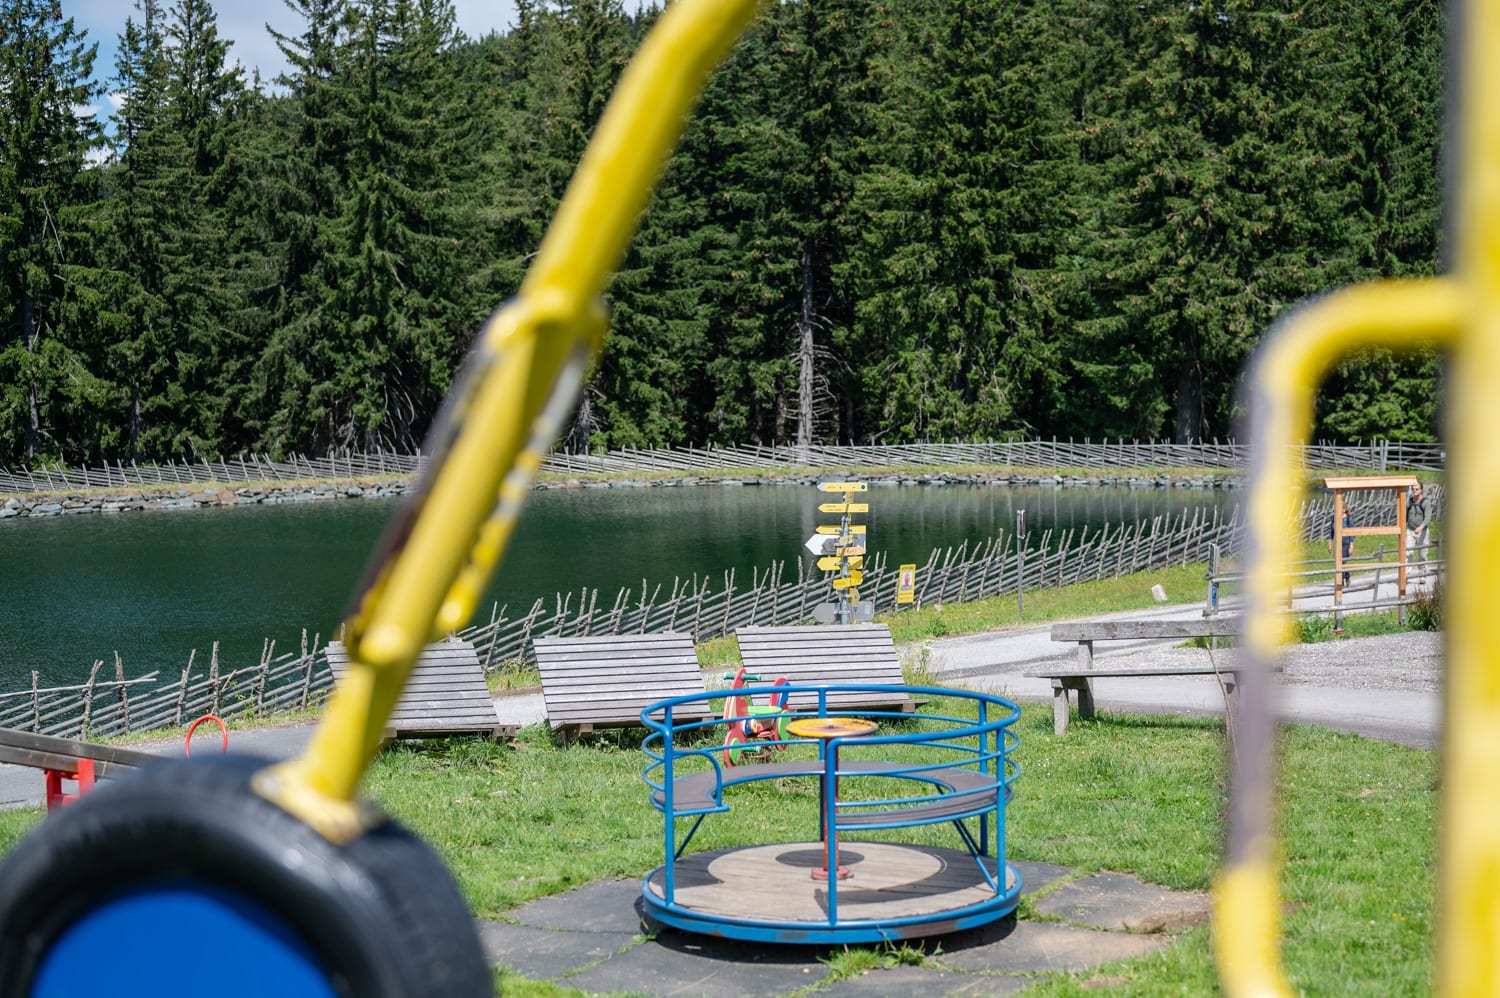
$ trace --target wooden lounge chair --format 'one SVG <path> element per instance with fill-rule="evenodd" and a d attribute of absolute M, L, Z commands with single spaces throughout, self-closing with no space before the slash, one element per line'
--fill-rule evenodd
<path fill-rule="evenodd" d="M 589 733 L 596 728 L 639 726 L 641 710 L 660 700 L 706 691 L 690 633 L 663 632 L 659 633 L 581 637 L 535 637 L 533 641 L 550 728 L 575 735 Z M 711 705 L 702 701 L 684 706 L 674 719 L 708 718 Z"/>
<path fill-rule="evenodd" d="M 741 627 L 735 631 L 744 667 L 768 684 L 783 676 L 792 685 L 875 684 L 885 686 L 903 686 L 902 668 L 886 624 L 855 624 L 845 625 L 760 627 Z M 831 709 L 876 708 L 913 711 L 920 703 L 897 691 L 859 690 L 834 692 L 827 698 Z M 814 710 L 817 696 L 804 693 L 790 695 L 790 710 Z"/>
<path fill-rule="evenodd" d="M 383 732 L 386 739 L 480 734 L 496 739 L 514 736 L 517 726 L 501 723 L 485 680 L 483 668 L 471 643 L 456 638 L 425 646 Z M 330 642 L 326 650 L 328 662 L 336 680 L 341 679 L 349 664 L 348 650 L 339 642 Z"/>

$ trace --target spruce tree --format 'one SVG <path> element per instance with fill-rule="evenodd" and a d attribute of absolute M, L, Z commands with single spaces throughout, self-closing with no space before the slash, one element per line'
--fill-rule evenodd
<path fill-rule="evenodd" d="M 1240 370 L 1251 348 L 1282 307 L 1328 284 L 1327 263 L 1344 238 L 1337 178 L 1317 169 L 1327 113 L 1308 101 L 1309 74 L 1326 42 L 1318 28 L 1305 25 L 1286 6 L 1238 0 L 1219 0 L 1191 6 L 1148 3 L 1137 8 L 1144 24 L 1135 64 L 1121 89 L 1122 150 L 1112 183 L 1119 196 L 1104 274 L 1116 287 L 1119 320 L 1095 363 L 1142 376 L 1108 386 L 1102 395 L 1120 395 L 1121 409 L 1111 421 L 1116 432 L 1149 439 L 1164 433 L 1183 443 L 1228 429 Z"/>
<path fill-rule="evenodd" d="M 871 403 L 867 422 L 888 440 L 978 438 L 1024 427 L 1031 413 L 1049 408 L 1058 380 L 1058 325 L 1051 286 L 1071 157 L 1059 134 L 1039 53 L 1045 46 L 1043 11 L 1030 4 L 999 6 L 979 0 L 957 0 L 937 7 L 916 4 L 904 20 L 913 39 L 899 57 L 912 63 L 889 98 L 883 163 L 861 175 L 856 205 L 863 214 L 861 244 L 848 271 L 855 277 L 862 395 Z"/>
<path fill-rule="evenodd" d="M 1327 164 L 1345 177 L 1349 193 L 1350 247 L 1335 278 L 1340 283 L 1394 276 L 1429 276 L 1437 271 L 1440 239 L 1439 195 L 1444 26 L 1441 6 L 1424 0 L 1368 0 L 1319 9 L 1339 43 L 1330 67 L 1328 84 L 1317 89 L 1321 100 L 1337 99 L 1342 127 L 1332 134 Z M 1439 363 L 1431 348 L 1404 354 L 1365 349 L 1339 362 L 1323 385 L 1316 429 L 1320 438 L 1347 442 L 1375 439 L 1434 440 L 1438 427 Z"/>
<path fill-rule="evenodd" d="M 336 224 L 346 196 L 345 169 L 357 128 L 351 107 L 353 83 L 349 52 L 355 13 L 347 0 L 287 0 L 304 21 L 299 34 L 272 33 L 290 68 L 277 81 L 288 94 L 271 105 L 273 129 L 262 131 L 256 150 L 256 172 L 263 180 L 258 211 L 275 270 L 259 287 L 255 304 L 265 309 L 267 340 L 257 352 L 247 421 L 258 445 L 274 453 L 351 445 L 359 436 L 350 417 L 349 400 L 332 380 L 338 370 L 360 362 L 340 339 L 340 316 L 335 309 L 337 278 L 334 270 L 341 247 Z"/>
<path fill-rule="evenodd" d="M 185 403 L 176 381 L 181 333 L 176 310 L 196 303 L 192 295 L 177 282 L 185 266 L 180 239 L 187 221 L 180 178 L 188 147 L 168 110 L 168 62 L 163 11 L 159 0 L 138 0 L 119 38 L 113 83 L 121 104 L 115 116 L 117 161 L 109 170 L 109 191 L 98 216 L 99 288 L 107 308 L 100 313 L 101 331 L 108 341 L 109 371 L 117 393 L 112 410 L 123 434 L 117 445 L 131 459 L 172 459 L 182 455 L 175 434 Z"/>
<path fill-rule="evenodd" d="M 76 299 L 83 290 L 67 281 L 67 269 L 79 262 L 78 230 L 92 195 L 93 178 L 86 159 L 101 143 L 101 131 L 88 105 L 100 93 L 91 78 L 96 48 L 52 0 L 0 0 L 0 217 L 0 328 L 7 332 L 0 344 L 0 455 L 12 461 L 56 456 L 77 461 L 91 455 L 88 449 L 72 446 L 72 424 L 87 425 L 95 419 L 106 389 L 97 375 L 99 344 L 89 333 L 84 317 L 89 305 Z M 79 308 L 69 316 L 70 301 Z"/>

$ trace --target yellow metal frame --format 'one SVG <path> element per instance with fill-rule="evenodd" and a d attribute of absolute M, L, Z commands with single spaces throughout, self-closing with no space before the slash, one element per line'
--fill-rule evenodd
<path fill-rule="evenodd" d="M 1438 915 L 1438 985 L 1446 995 L 1493 994 L 1500 990 L 1500 962 L 1495 949 L 1500 910 L 1500 790 L 1492 774 L 1500 752 L 1500 645 L 1487 628 L 1494 588 L 1486 572 L 1500 554 L 1500 468 L 1492 438 L 1500 428 L 1500 119 L 1484 102 L 1500 89 L 1500 1 L 1482 0 L 1453 11 L 1460 97 L 1452 276 L 1422 281 L 1390 281 L 1345 289 L 1299 310 L 1272 334 L 1257 356 L 1251 383 L 1253 459 L 1249 517 L 1248 612 L 1244 645 L 1254 667 L 1244 672 L 1225 863 L 1215 888 L 1215 948 L 1221 981 L 1231 996 L 1287 995 L 1291 990 L 1279 959 L 1279 870 L 1273 851 L 1274 720 L 1270 710 L 1270 673 L 1287 624 L 1277 611 L 1282 575 L 1292 558 L 1292 533 L 1286 530 L 1302 480 L 1292 445 L 1307 441 L 1316 389 L 1331 364 L 1358 347 L 1438 344 L 1449 352 L 1447 533 L 1453 538 L 1445 610 L 1447 634 Z"/>
<path fill-rule="evenodd" d="M 708 75 L 725 56 L 764 0 L 679 0 L 668 7 L 623 75 L 516 298 L 488 321 L 432 435 L 436 451 L 413 504 L 388 534 L 347 623 L 345 639 L 352 660 L 304 754 L 256 774 L 256 790 L 337 842 L 357 836 L 372 820 L 354 797 L 392 709 L 424 644 L 467 623 L 505 546 L 536 471 L 568 414 L 585 373 L 601 348 L 608 317 L 600 296 L 631 239 L 656 180 Z"/>

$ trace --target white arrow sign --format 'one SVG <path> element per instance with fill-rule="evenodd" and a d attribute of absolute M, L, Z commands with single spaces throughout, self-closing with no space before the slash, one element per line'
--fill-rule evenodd
<path fill-rule="evenodd" d="M 805 541 L 805 547 L 815 555 L 832 554 L 839 544 L 836 536 L 815 533 Z"/>

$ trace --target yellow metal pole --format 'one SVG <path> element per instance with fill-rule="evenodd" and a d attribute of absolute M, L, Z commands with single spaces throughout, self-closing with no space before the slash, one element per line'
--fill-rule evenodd
<path fill-rule="evenodd" d="M 352 661 L 306 751 L 296 759 L 257 774 L 255 789 L 336 841 L 358 835 L 367 819 L 354 800 L 360 780 L 381 739 L 383 727 L 424 643 L 466 623 L 504 546 L 534 474 L 567 414 L 588 366 L 601 348 L 606 319 L 600 296 L 632 237 L 659 174 L 707 77 L 752 17 L 761 0 L 681 0 L 669 5 L 623 75 L 516 299 L 489 320 L 435 430 L 435 454 L 413 505 L 387 538 L 345 628 Z"/>
<path fill-rule="evenodd" d="M 1500 433 L 1500 118 L 1493 101 L 1500 88 L 1500 2 L 1484 0 L 1453 10 L 1450 38 L 1460 45 L 1456 193 L 1450 212 L 1456 277 L 1462 281 L 1466 307 L 1465 326 L 1451 353 L 1448 428 L 1450 467 L 1446 530 L 1452 539 L 1444 612 L 1447 639 L 1441 816 L 1439 828 L 1438 982 L 1442 993 L 1454 995 L 1500 995 L 1500 780 L 1500 641 L 1492 628 L 1496 587 L 1492 569 L 1500 555 L 1500 472 L 1495 434 Z"/>
<path fill-rule="evenodd" d="M 1308 436 L 1316 390 L 1331 365 L 1356 347 L 1370 345 L 1404 347 L 1449 340 L 1460 323 L 1462 296 L 1456 283 L 1443 279 L 1389 282 L 1347 289 L 1302 307 L 1269 335 L 1257 355 L 1250 381 L 1251 432 L 1255 445 L 1249 492 L 1245 648 L 1250 667 L 1242 673 L 1231 780 L 1232 788 L 1224 868 L 1215 886 L 1214 944 L 1221 981 L 1230 996 L 1286 995 L 1291 992 L 1279 960 L 1279 873 L 1272 846 L 1275 720 L 1271 708 L 1272 674 L 1288 625 L 1279 611 L 1284 582 L 1296 549 L 1294 523 L 1303 480 L 1298 454 Z"/>

